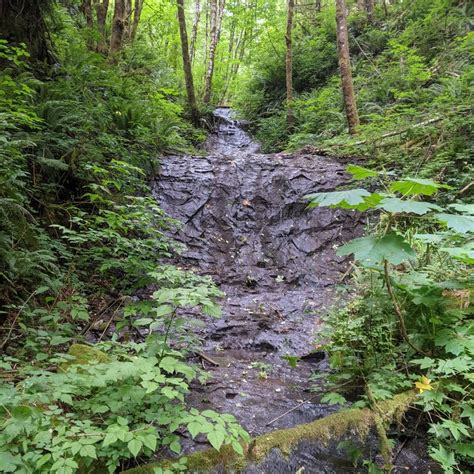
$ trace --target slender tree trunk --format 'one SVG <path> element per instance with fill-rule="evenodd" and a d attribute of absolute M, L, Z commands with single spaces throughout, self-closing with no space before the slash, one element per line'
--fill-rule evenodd
<path fill-rule="evenodd" d="M 293 99 L 293 82 L 292 77 L 293 73 L 292 42 L 293 17 L 294 15 L 294 0 L 287 0 L 287 23 L 285 41 L 286 39 L 286 84 L 287 120 L 288 130 L 291 131 L 294 126 Z"/>
<path fill-rule="evenodd" d="M 194 62 L 196 42 L 197 38 L 199 24 L 201 13 L 201 5 L 200 0 L 195 0 L 195 5 L 193 22 L 192 29 L 191 40 L 190 51 L 190 55 L 191 63 Z"/>
<path fill-rule="evenodd" d="M 125 5 L 124 8 L 124 29 L 123 38 L 128 41 L 131 39 L 132 16 L 132 1 L 134 0 L 124 0 Z"/>
<path fill-rule="evenodd" d="M 346 113 L 349 131 L 350 134 L 355 134 L 359 123 L 359 119 L 353 85 L 352 75 L 349 51 L 347 23 L 346 17 L 347 13 L 346 5 L 344 0 L 336 0 L 336 13 L 337 35 L 337 44 L 339 56 L 339 63 L 341 78 L 343 99 Z"/>
<path fill-rule="evenodd" d="M 99 34 L 99 38 L 96 48 L 97 52 L 104 54 L 107 52 L 107 46 L 106 23 L 107 17 L 109 4 L 109 0 L 102 0 L 95 5 L 97 22 L 97 26 Z"/>
<path fill-rule="evenodd" d="M 88 30 L 87 35 L 87 45 L 89 49 L 94 49 L 94 41 L 91 35 L 94 24 L 92 10 L 92 0 L 82 0 L 81 7 L 80 7 L 85 19 Z"/>
<path fill-rule="evenodd" d="M 188 39 L 186 25 L 184 6 L 184 0 L 177 0 L 178 19 L 181 43 L 183 66 L 187 96 L 189 106 L 192 120 L 197 126 L 199 122 L 199 113 L 196 101 L 193 79 L 191 63 L 189 54 Z"/>
<path fill-rule="evenodd" d="M 110 47 L 109 51 L 110 55 L 114 55 L 117 51 L 121 49 L 122 45 L 125 28 L 125 0 L 115 0 L 114 11 L 112 22 L 112 29 L 110 43 Z"/>
<path fill-rule="evenodd" d="M 220 35 L 220 31 L 224 9 L 224 1 L 222 0 L 218 5 L 218 0 L 210 0 L 211 10 L 210 21 L 211 25 L 210 40 L 208 64 L 205 78 L 204 95 L 203 101 L 206 105 L 210 102 L 212 89 L 212 81 L 215 63 L 215 55 Z"/>
<path fill-rule="evenodd" d="M 145 0 L 135 0 L 135 2 L 133 12 L 133 20 L 131 25 L 130 38 L 133 43 L 134 40 L 137 32 L 143 6 L 143 1 Z"/>
<path fill-rule="evenodd" d="M 367 17 L 370 23 L 373 23 L 374 17 L 373 19 L 375 4 L 374 0 L 365 0 L 365 5 L 367 13 Z"/>
<path fill-rule="evenodd" d="M 92 28 L 93 26 L 92 5 L 92 4 L 91 0 L 83 0 L 81 4 L 81 10 L 83 14 L 86 21 L 86 24 L 88 28 Z"/>

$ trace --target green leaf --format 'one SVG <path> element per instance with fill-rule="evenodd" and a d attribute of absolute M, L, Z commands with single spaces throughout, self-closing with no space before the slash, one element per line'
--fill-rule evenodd
<path fill-rule="evenodd" d="M 466 204 L 457 203 L 447 206 L 451 208 L 452 208 L 461 213 L 466 214 L 474 215 L 474 204 Z"/>
<path fill-rule="evenodd" d="M 243 455 L 243 448 L 241 444 L 237 441 L 232 441 L 232 447 L 234 450 L 236 452 L 241 455 Z"/>
<path fill-rule="evenodd" d="M 146 395 L 155 391 L 159 388 L 159 384 L 155 382 L 151 381 L 142 381 L 140 385 L 146 389 Z"/>
<path fill-rule="evenodd" d="M 36 468 L 40 468 L 41 467 L 48 462 L 51 458 L 51 454 L 49 453 L 48 453 L 44 455 L 36 462 Z"/>
<path fill-rule="evenodd" d="M 150 318 L 142 318 L 135 320 L 133 323 L 134 326 L 146 326 L 154 322 L 154 319 Z"/>
<path fill-rule="evenodd" d="M 423 359 L 415 359 L 411 360 L 411 363 L 420 366 L 421 369 L 425 369 L 430 368 L 436 365 L 436 360 L 432 359 L 428 357 L 424 357 Z"/>
<path fill-rule="evenodd" d="M 319 206 L 350 208 L 364 203 L 364 198 L 368 197 L 372 194 L 365 189 L 359 188 L 360 189 L 355 189 L 343 191 L 339 191 L 323 193 L 315 193 L 304 196 L 305 199 L 310 201 L 309 208 L 313 208 Z"/>
<path fill-rule="evenodd" d="M 157 317 L 159 317 L 172 313 L 173 309 L 174 308 L 170 305 L 160 305 L 154 309 L 154 312 Z"/>
<path fill-rule="evenodd" d="M 372 236 L 355 239 L 337 250 L 337 255 L 342 256 L 353 254 L 356 260 L 366 264 L 380 263 L 386 260 L 390 263 L 396 265 L 415 257 L 416 255 L 414 251 L 410 246 L 400 235 L 394 233 L 390 233 L 380 238 L 372 237 Z"/>
<path fill-rule="evenodd" d="M 152 434 L 150 433 L 145 436 L 142 439 L 144 446 L 145 446 L 154 452 L 156 450 L 157 442 L 157 438 L 156 434 Z"/>
<path fill-rule="evenodd" d="M 346 169 L 352 176 L 353 178 L 357 180 L 361 180 L 365 179 L 369 177 L 374 177 L 379 175 L 379 173 L 357 165 L 352 165 L 351 163 Z"/>
<path fill-rule="evenodd" d="M 443 209 L 435 204 L 425 202 L 421 202 L 412 200 L 405 200 L 395 197 L 385 197 L 380 203 L 377 207 L 383 209 L 388 212 L 395 213 L 413 213 L 419 215 L 423 215 L 427 213 L 435 210 L 439 211 Z"/>
<path fill-rule="evenodd" d="M 175 370 L 176 364 L 178 362 L 175 358 L 167 356 L 160 361 L 159 367 L 165 370 L 166 372 L 171 373 Z"/>
<path fill-rule="evenodd" d="M 220 430 L 214 430 L 207 434 L 207 438 L 211 445 L 212 445 L 218 452 L 224 441 L 225 437 L 225 436 L 224 432 Z"/>
<path fill-rule="evenodd" d="M 143 442 L 138 439 L 134 438 L 128 442 L 127 446 L 131 454 L 135 457 L 136 457 L 142 448 L 143 446 Z"/>
<path fill-rule="evenodd" d="M 180 454 L 181 450 L 181 446 L 179 440 L 174 440 L 170 445 L 169 447 L 171 451 L 175 452 L 176 454 Z"/>
<path fill-rule="evenodd" d="M 187 426 L 187 428 L 189 432 L 193 438 L 200 433 L 201 433 L 202 424 L 198 422 L 194 421 L 191 421 Z"/>
<path fill-rule="evenodd" d="M 474 444 L 472 443 L 469 444 L 465 443 L 455 443 L 454 445 L 455 451 L 463 456 L 474 458 Z"/>
<path fill-rule="evenodd" d="M 17 466 L 20 466 L 22 462 L 20 456 L 15 456 L 8 452 L 0 452 L 0 472 L 13 472 L 17 470 Z"/>
<path fill-rule="evenodd" d="M 92 445 L 86 445 L 82 447 L 79 454 L 83 457 L 88 457 L 93 459 L 97 459 L 96 448 Z"/>
<path fill-rule="evenodd" d="M 449 186 L 440 184 L 434 181 L 428 179 L 410 178 L 405 178 L 405 179 L 391 183 L 390 190 L 393 192 L 398 192 L 403 195 L 407 196 L 424 195 L 430 196 L 434 194 L 441 188 L 450 188 Z"/>
<path fill-rule="evenodd" d="M 453 472 L 452 468 L 456 465 L 455 457 L 453 452 L 447 450 L 441 444 L 436 448 L 432 448 L 430 452 L 432 458 L 436 461 L 441 464 L 441 465 L 448 473 Z"/>
<path fill-rule="evenodd" d="M 108 432 L 105 437 L 103 443 L 103 447 L 109 446 L 110 445 L 114 443 L 118 440 L 118 436 L 114 433 L 112 432 Z"/>
<path fill-rule="evenodd" d="M 324 395 L 321 399 L 321 403 L 326 403 L 330 405 L 341 405 L 346 403 L 348 401 L 343 396 L 338 393 L 334 392 L 329 392 Z"/>
<path fill-rule="evenodd" d="M 474 216 L 467 216 L 452 214 L 443 213 L 439 213 L 434 215 L 438 220 L 447 226 L 447 227 L 460 233 L 474 232 Z"/>

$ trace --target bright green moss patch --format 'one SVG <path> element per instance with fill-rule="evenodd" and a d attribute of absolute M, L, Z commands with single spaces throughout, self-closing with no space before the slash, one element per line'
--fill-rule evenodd
<path fill-rule="evenodd" d="M 303 440 L 310 440 L 327 446 L 329 442 L 352 436 L 363 441 L 380 418 L 371 409 L 347 409 L 307 424 L 299 425 L 292 428 L 275 431 L 255 438 L 246 448 L 243 455 L 236 454 L 230 446 L 223 447 L 220 452 L 212 449 L 187 456 L 188 460 L 187 464 L 188 472 L 206 472 L 219 466 L 224 466 L 227 473 L 231 469 L 239 473 L 247 464 L 262 462 L 272 449 L 278 449 L 286 456 L 290 455 L 293 449 Z M 397 395 L 392 399 L 380 402 L 377 406 L 385 423 L 398 422 L 414 399 L 414 392 L 408 392 Z M 165 468 L 172 464 L 175 460 L 164 460 L 159 463 L 149 464 L 126 471 L 127 474 L 153 474 L 155 466 Z"/>
<path fill-rule="evenodd" d="M 79 365 L 101 363 L 106 363 L 111 361 L 110 357 L 103 352 L 91 346 L 83 344 L 72 344 L 68 351 L 68 355 L 74 356 L 74 360 L 69 361 L 62 364 L 61 367 L 64 371 L 65 370 L 72 365 Z"/>

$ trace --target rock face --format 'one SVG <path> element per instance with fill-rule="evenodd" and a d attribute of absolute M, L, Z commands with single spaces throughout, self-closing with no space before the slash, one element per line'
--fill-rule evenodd
<path fill-rule="evenodd" d="M 252 435 L 313 420 L 332 411 L 317 403 L 308 403 L 269 426 L 265 425 L 305 398 L 310 372 L 325 370 L 324 354 L 307 361 L 301 361 L 294 370 L 282 356 L 302 356 L 314 351 L 314 339 L 320 329 L 319 314 L 334 302 L 334 286 L 347 268 L 347 261 L 336 256 L 334 247 L 361 234 L 362 225 L 359 215 L 353 212 L 325 208 L 307 210 L 303 196 L 311 192 L 330 191 L 349 182 L 349 177 L 344 171 L 345 165 L 331 159 L 302 153 L 290 155 L 279 154 L 265 155 L 258 153 L 258 145 L 253 142 L 228 109 L 218 109 L 216 115 L 219 125 L 206 144 L 207 156 L 169 156 L 164 158 L 160 175 L 152 187 L 155 197 L 164 211 L 184 224 L 171 235 L 188 248 L 176 261 L 181 265 L 213 277 L 227 296 L 223 303 L 223 316 L 220 320 L 206 321 L 207 327 L 199 332 L 207 354 L 220 363 L 218 367 L 206 366 L 214 376 L 205 387 L 196 388 L 190 401 L 199 408 L 211 407 L 217 410 L 234 414 Z"/>

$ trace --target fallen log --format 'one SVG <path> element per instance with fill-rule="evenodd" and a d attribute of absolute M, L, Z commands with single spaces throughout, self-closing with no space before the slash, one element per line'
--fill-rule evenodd
<path fill-rule="evenodd" d="M 262 472 L 255 469 L 259 467 L 265 469 L 265 464 L 271 457 L 280 456 L 281 460 L 288 459 L 298 450 L 298 446 L 304 444 L 303 450 L 307 453 L 309 444 L 316 446 L 316 452 L 329 451 L 336 451 L 340 441 L 349 439 L 365 446 L 368 436 L 378 432 L 377 426 L 381 421 L 387 426 L 394 423 L 400 422 L 415 397 L 415 393 L 410 391 L 395 396 L 393 399 L 377 402 L 377 411 L 366 408 L 362 409 L 347 409 L 307 424 L 303 424 L 292 428 L 279 430 L 256 437 L 249 444 L 243 445 L 243 454 L 238 454 L 229 446 L 225 446 L 219 451 L 212 449 L 192 454 L 187 456 L 186 472 L 191 473 L 244 472 Z M 126 474 L 153 474 L 156 468 L 165 469 L 178 461 L 177 459 L 168 459 L 160 462 L 143 465 L 125 471 Z"/>

